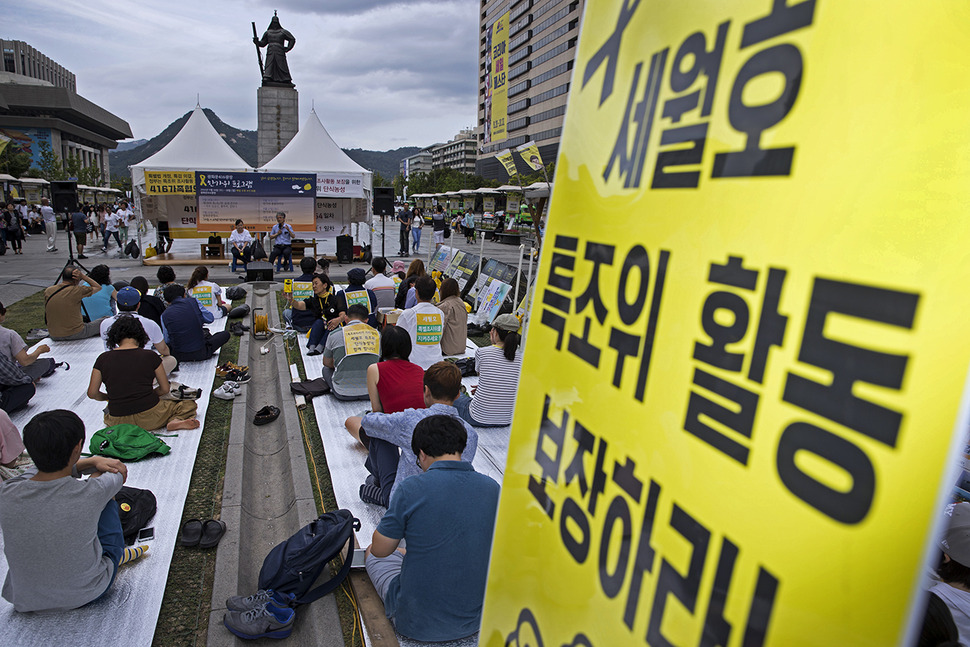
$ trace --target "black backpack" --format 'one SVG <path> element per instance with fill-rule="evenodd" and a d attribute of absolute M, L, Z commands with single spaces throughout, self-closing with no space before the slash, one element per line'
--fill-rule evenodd
<path fill-rule="evenodd" d="M 150 490 L 123 486 L 115 498 L 120 507 L 120 519 L 125 542 L 128 546 L 133 544 L 139 531 L 146 526 L 156 513 L 157 505 L 156 498 Z"/>
<path fill-rule="evenodd" d="M 272 549 L 265 559 L 259 574 L 257 587 L 296 595 L 294 604 L 308 604 L 335 590 L 348 575 L 353 561 L 354 531 L 360 529 L 360 523 L 349 510 L 341 509 L 324 514 Z M 316 588 L 311 587 L 333 558 L 337 556 L 349 541 L 349 553 L 338 573 Z"/>

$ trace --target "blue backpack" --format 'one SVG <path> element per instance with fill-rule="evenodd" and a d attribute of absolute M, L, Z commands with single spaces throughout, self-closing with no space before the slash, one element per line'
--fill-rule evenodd
<path fill-rule="evenodd" d="M 272 549 L 265 559 L 259 574 L 258 588 L 296 595 L 294 604 L 308 604 L 335 590 L 348 575 L 351 567 L 354 547 L 354 531 L 360 529 L 360 523 L 349 510 L 343 509 L 324 514 Z M 332 559 L 338 556 L 349 540 L 350 544 L 349 553 L 340 570 L 323 584 L 315 588 L 311 587 Z"/>

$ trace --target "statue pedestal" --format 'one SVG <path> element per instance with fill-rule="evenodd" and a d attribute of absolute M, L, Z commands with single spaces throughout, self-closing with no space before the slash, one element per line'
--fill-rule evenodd
<path fill-rule="evenodd" d="M 276 156 L 278 152 L 284 148 L 299 130 L 299 116 L 298 93 L 295 88 L 260 86 L 257 91 L 258 118 L 257 135 L 257 165 L 261 166 Z"/>

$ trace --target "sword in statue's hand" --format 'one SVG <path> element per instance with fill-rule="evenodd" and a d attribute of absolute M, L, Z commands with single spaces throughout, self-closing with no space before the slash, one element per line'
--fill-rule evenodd
<path fill-rule="evenodd" d="M 264 74 L 264 68 L 260 48 L 258 43 L 259 39 L 257 33 L 255 22 L 252 22 L 253 36 L 254 43 L 256 47 L 257 54 L 261 76 L 261 78 Z"/>

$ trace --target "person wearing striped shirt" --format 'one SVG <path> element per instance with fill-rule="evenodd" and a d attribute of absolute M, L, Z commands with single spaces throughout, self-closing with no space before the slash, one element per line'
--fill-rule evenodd
<path fill-rule="evenodd" d="M 478 386 L 472 389 L 473 396 L 462 395 L 453 403 L 460 417 L 475 427 L 495 427 L 511 425 L 515 400 L 518 387 L 522 360 L 521 338 L 518 333 L 519 321 L 514 315 L 504 314 L 497 317 L 490 330 L 491 346 L 476 349 L 475 363 L 479 378 Z"/>

